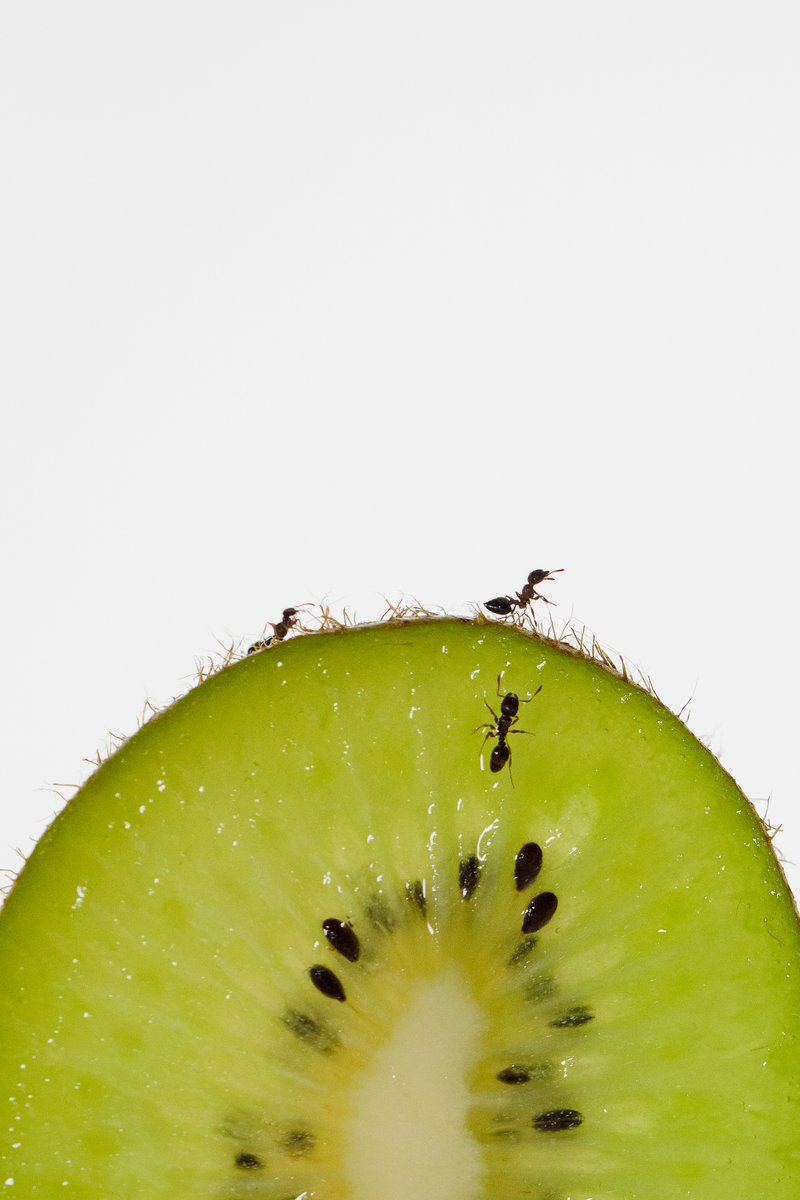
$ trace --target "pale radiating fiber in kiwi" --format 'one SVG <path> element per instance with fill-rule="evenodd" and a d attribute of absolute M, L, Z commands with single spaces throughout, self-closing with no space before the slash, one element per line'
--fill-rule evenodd
<path fill-rule="evenodd" d="M 795 1200 L 800 1193 L 800 953 L 797 918 L 764 831 L 741 793 L 700 744 L 651 697 L 587 660 L 516 631 L 478 623 L 443 621 L 391 625 L 279 643 L 211 679 L 153 722 L 102 767 L 39 844 L 0 917 L 0 1188 L 9 1197 L 145 1198 L 383 1199 L 674 1200 L 679 1197 Z M 488 770 L 486 701 L 498 712 L 497 677 L 521 702 L 512 769 Z"/>

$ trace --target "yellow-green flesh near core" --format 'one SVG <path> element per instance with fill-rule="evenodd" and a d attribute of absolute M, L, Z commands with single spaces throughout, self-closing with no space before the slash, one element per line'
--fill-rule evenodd
<path fill-rule="evenodd" d="M 396 624 L 288 640 L 222 671 L 149 724 L 96 773 L 41 840 L 0 917 L 0 1196 L 100 1200 L 522 1200 L 796 1200 L 800 1193 L 800 941 L 797 917 L 765 833 L 744 797 L 707 751 L 653 698 L 587 660 L 501 625 L 444 620 Z M 493 710 L 499 717 L 502 693 L 519 694 L 519 717 L 507 737 L 512 763 L 491 772 Z M 541 850 L 541 869 L 527 884 L 516 857 L 531 844 Z"/>

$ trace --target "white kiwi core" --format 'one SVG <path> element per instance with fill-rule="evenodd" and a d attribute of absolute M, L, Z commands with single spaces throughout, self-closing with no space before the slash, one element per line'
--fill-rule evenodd
<path fill-rule="evenodd" d="M 435 1197 L 439 1200 L 472 1200 L 482 1194 L 484 1168 L 479 1146 L 468 1130 L 469 1072 L 475 1061 L 475 1049 L 487 1021 L 463 978 L 454 970 L 421 982 L 387 1042 L 377 1051 L 353 1087 L 348 1140 L 345 1146 L 344 1167 L 353 1200 L 408 1200 L 408 1196 Z"/>

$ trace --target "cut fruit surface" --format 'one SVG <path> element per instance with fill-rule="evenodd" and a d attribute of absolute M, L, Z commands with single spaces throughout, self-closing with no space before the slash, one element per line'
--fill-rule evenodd
<path fill-rule="evenodd" d="M 43 836 L 0 915 L 0 1189 L 10 1197 L 306 1200 L 512 1200 L 795 1200 L 800 1193 L 800 939 L 794 907 L 762 825 L 733 781 L 675 717 L 632 683 L 553 643 L 494 624 L 437 619 L 368 627 L 281 643 L 214 676 L 140 731 L 100 769 Z M 511 759 L 490 768 L 491 751 L 504 741 Z"/>

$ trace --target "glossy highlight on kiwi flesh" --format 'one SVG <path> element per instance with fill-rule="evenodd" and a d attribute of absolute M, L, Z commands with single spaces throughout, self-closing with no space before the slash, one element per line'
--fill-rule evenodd
<path fill-rule="evenodd" d="M 297 638 L 255 654 L 215 675 L 145 727 L 101 767 L 42 838 L 0 914 L 0 1190 L 7 1197 L 254 1200 L 513 1200 L 795 1200 L 800 1193 L 800 938 L 795 910 L 763 827 L 741 792 L 701 744 L 649 694 L 574 652 L 511 627 L 448 619 L 401 622 Z M 512 770 L 491 771 L 476 728 L 497 703 L 497 677 L 522 702 Z"/>

